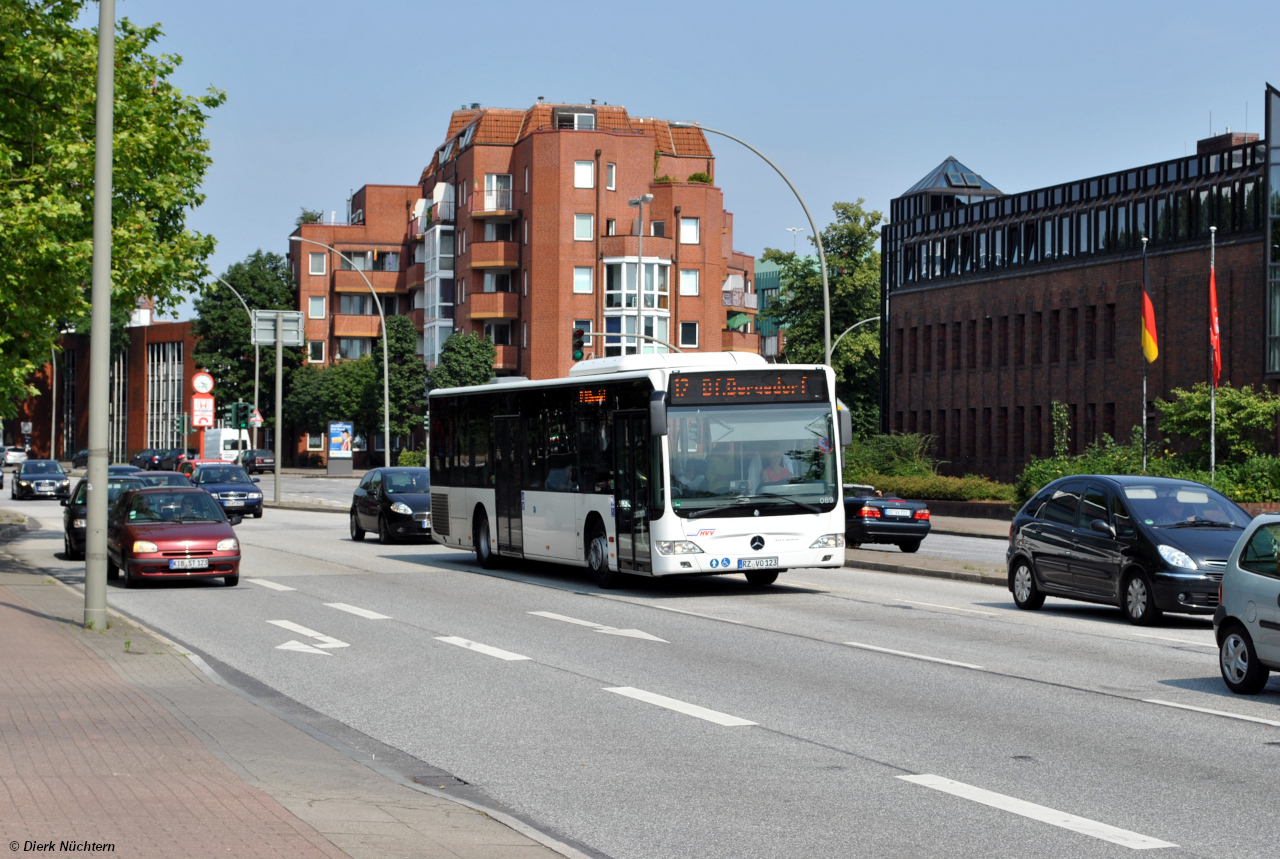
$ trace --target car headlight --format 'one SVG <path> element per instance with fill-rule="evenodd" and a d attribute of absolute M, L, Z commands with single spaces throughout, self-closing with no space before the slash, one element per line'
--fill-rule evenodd
<path fill-rule="evenodd" d="M 235 537 L 221 540 L 217 543 L 216 548 L 219 551 L 234 551 L 238 550 L 238 541 Z"/>
<path fill-rule="evenodd" d="M 391 505 L 391 511 L 404 515 L 412 515 L 413 511 L 408 505 L 403 502 L 397 501 Z"/>
<path fill-rule="evenodd" d="M 60 485 L 65 487 L 70 485 L 69 484 L 69 480 L 65 479 L 60 480 Z"/>
<path fill-rule="evenodd" d="M 843 534 L 828 534 L 820 537 L 811 544 L 810 549 L 820 549 L 839 548 L 845 546 L 845 538 Z"/>
<path fill-rule="evenodd" d="M 29 481 L 25 480 L 20 480 L 19 483 L 20 486 L 27 487 L 31 485 Z"/>
<path fill-rule="evenodd" d="M 1176 567 L 1195 570 L 1197 566 L 1193 560 L 1185 553 L 1180 550 L 1168 545 L 1161 544 L 1156 548 L 1159 554 L 1170 565 Z"/>
<path fill-rule="evenodd" d="M 143 540 L 133 542 L 132 551 L 137 554 L 155 553 L 159 551 L 156 544 L 152 542 Z"/>
<path fill-rule="evenodd" d="M 262 498 L 262 493 L 258 492 L 251 493 L 247 493 L 246 497 L 250 500 L 258 500 Z"/>
<path fill-rule="evenodd" d="M 80 518 L 82 519 L 74 519 L 72 524 L 73 528 L 86 528 L 87 526 L 86 519 Z"/>
<path fill-rule="evenodd" d="M 690 541 L 658 541 L 657 546 L 660 554 L 669 555 L 700 554 L 704 551 L 694 543 Z"/>

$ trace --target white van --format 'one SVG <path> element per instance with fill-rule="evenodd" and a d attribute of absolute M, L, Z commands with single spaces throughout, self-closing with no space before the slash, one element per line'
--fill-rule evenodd
<path fill-rule="evenodd" d="M 204 449 L 202 453 L 202 459 L 213 460 L 235 461 L 239 456 L 241 451 L 249 449 L 250 445 L 249 431 L 244 429 L 223 428 L 219 429 L 206 429 L 204 435 Z"/>

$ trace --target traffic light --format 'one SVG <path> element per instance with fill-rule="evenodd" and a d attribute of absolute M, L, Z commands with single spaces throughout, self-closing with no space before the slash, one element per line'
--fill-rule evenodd
<path fill-rule="evenodd" d="M 237 403 L 229 403 L 224 406 L 224 422 L 227 427 L 234 427 L 236 424 L 236 419 L 237 415 L 236 410 Z"/>
<path fill-rule="evenodd" d="M 235 410 L 235 419 L 232 427 L 238 429 L 248 429 L 252 408 L 252 404 L 241 402 L 234 404 Z"/>
<path fill-rule="evenodd" d="M 571 357 L 574 362 L 583 360 L 585 353 L 584 348 L 585 330 L 579 327 L 575 327 L 572 333 L 572 348 Z"/>

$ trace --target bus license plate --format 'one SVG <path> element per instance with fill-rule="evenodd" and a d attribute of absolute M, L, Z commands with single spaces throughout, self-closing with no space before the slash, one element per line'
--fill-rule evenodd
<path fill-rule="evenodd" d="M 169 568 L 174 570 L 187 569 L 208 569 L 208 558 L 187 558 L 185 559 L 171 559 L 169 562 Z"/>
<path fill-rule="evenodd" d="M 912 515 L 910 509 L 896 508 L 885 508 L 885 515 L 895 517 L 909 517 Z"/>
<path fill-rule="evenodd" d="M 237 499 L 228 499 L 224 501 L 224 507 L 244 507 L 244 501 Z"/>
<path fill-rule="evenodd" d="M 769 567 L 778 567 L 778 557 L 761 557 L 759 558 L 746 558 L 738 560 L 738 569 L 743 569 Z"/>

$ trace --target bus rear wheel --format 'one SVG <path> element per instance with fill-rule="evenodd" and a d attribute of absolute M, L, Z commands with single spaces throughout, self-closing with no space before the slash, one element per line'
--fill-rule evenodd
<path fill-rule="evenodd" d="M 597 522 L 591 526 L 586 544 L 586 558 L 588 567 L 591 572 L 596 584 L 603 589 L 611 589 L 619 586 L 621 579 L 621 573 L 615 570 L 610 570 L 608 562 L 608 540 L 607 535 L 602 525 Z"/>
<path fill-rule="evenodd" d="M 492 569 L 496 564 L 496 559 L 492 551 L 489 526 L 487 515 L 482 509 L 477 515 L 473 527 L 473 542 L 477 564 L 484 569 Z"/>

